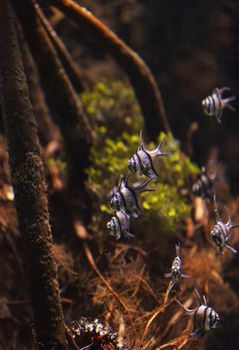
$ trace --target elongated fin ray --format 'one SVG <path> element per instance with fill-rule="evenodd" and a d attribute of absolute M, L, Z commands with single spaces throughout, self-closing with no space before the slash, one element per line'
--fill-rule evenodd
<path fill-rule="evenodd" d="M 214 213 L 216 222 L 222 221 L 221 220 L 221 218 L 218 211 L 216 199 L 216 195 L 215 193 L 213 197 L 214 207 Z"/>
<path fill-rule="evenodd" d="M 223 105 L 232 111 L 234 112 L 237 110 L 232 106 L 231 106 L 230 102 L 234 101 L 235 99 L 236 101 L 236 97 L 234 96 L 230 96 L 232 97 L 229 97 L 225 99 L 223 99 Z"/>
<path fill-rule="evenodd" d="M 149 150 L 146 145 L 143 139 L 142 134 L 142 129 L 140 132 L 140 137 L 139 150 L 141 149 L 145 151 L 147 153 L 152 156 L 165 156 L 170 154 L 170 153 L 162 151 L 162 149 L 165 143 L 165 137 L 162 141 L 157 147 L 157 148 L 153 150 Z"/>
<path fill-rule="evenodd" d="M 181 274 L 181 277 L 185 279 L 190 279 L 192 277 L 190 276 L 185 274 Z"/>
<path fill-rule="evenodd" d="M 195 293 L 199 301 L 200 305 L 202 305 L 203 304 L 202 299 L 197 289 L 194 289 L 194 293 Z"/>
<path fill-rule="evenodd" d="M 231 219 L 228 208 L 225 204 L 224 207 L 227 213 L 228 218 L 228 222 L 225 224 L 228 229 L 231 229 L 232 228 L 232 224 Z"/>
<path fill-rule="evenodd" d="M 124 231 L 123 234 L 125 237 L 126 238 L 133 238 L 136 236 L 127 231 Z"/>
<path fill-rule="evenodd" d="M 198 308 L 193 309 L 189 309 L 187 308 L 180 302 L 176 299 L 175 300 L 183 309 L 187 314 L 194 314 L 197 310 Z"/>
<path fill-rule="evenodd" d="M 179 258 L 180 255 L 180 249 L 181 243 L 179 242 L 175 245 L 176 254 Z"/>
<path fill-rule="evenodd" d="M 236 249 L 232 247 L 227 244 L 226 243 L 225 248 L 226 248 L 232 252 L 232 253 L 236 254 L 237 252 L 237 250 Z"/>
<path fill-rule="evenodd" d="M 139 185 L 137 185 L 132 189 L 138 194 L 139 194 L 143 192 L 150 191 L 156 191 L 153 189 L 149 189 L 151 188 L 146 189 L 146 186 L 154 179 L 149 179 L 145 181 Z"/>

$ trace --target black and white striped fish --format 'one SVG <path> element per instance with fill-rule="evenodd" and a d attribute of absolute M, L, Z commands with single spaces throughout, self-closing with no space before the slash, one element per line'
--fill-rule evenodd
<path fill-rule="evenodd" d="M 234 228 L 239 227 L 239 225 L 232 225 L 231 218 L 228 211 L 227 207 L 225 206 L 228 216 L 228 222 L 224 223 L 221 218 L 218 211 L 216 202 L 216 198 L 214 195 L 214 207 L 215 207 L 214 211 L 216 224 L 214 226 L 212 231 L 211 232 L 211 236 L 214 242 L 218 247 L 221 254 L 223 254 L 225 248 L 229 250 L 233 253 L 237 253 L 236 249 L 228 245 L 227 243 L 231 236 L 230 230 Z"/>
<path fill-rule="evenodd" d="M 201 298 L 197 290 L 195 290 L 195 292 L 198 298 L 200 305 L 194 309 L 189 309 L 182 305 L 179 301 L 175 299 L 178 304 L 183 308 L 186 313 L 194 316 L 194 328 L 192 334 L 191 332 L 191 336 L 199 337 L 203 337 L 205 334 L 207 332 L 218 327 L 220 321 L 220 317 L 219 316 L 212 308 L 208 306 L 207 301 L 205 296 L 203 296 L 203 301 Z"/>
<path fill-rule="evenodd" d="M 214 194 L 213 186 L 213 182 L 212 181 L 216 178 L 216 174 L 209 176 L 205 167 L 202 167 L 201 173 L 198 177 L 198 178 L 192 186 L 192 191 L 195 196 L 198 196 L 204 198 L 212 199 Z"/>
<path fill-rule="evenodd" d="M 207 97 L 202 101 L 202 105 L 203 111 L 206 115 L 216 117 L 217 121 L 221 124 L 222 113 L 225 108 L 227 108 L 235 112 L 235 108 L 231 106 L 230 102 L 234 101 L 237 97 L 233 96 L 225 98 L 221 98 L 224 91 L 228 91 L 231 89 L 228 87 L 224 87 L 219 89 L 217 88 L 214 89 L 211 95 Z"/>
<path fill-rule="evenodd" d="M 155 150 L 147 150 L 146 146 L 142 137 L 142 131 L 141 129 L 140 136 L 140 143 L 137 152 L 132 156 L 128 162 L 128 167 L 130 171 L 139 175 L 145 174 L 144 175 L 150 178 L 158 178 L 159 176 L 155 168 L 155 158 L 159 156 L 164 156 L 168 154 L 164 152 L 163 153 L 162 148 L 164 143 L 164 139 L 158 146 Z"/>
<path fill-rule="evenodd" d="M 169 291 L 172 289 L 175 284 L 180 282 L 182 278 L 189 278 L 191 277 L 182 273 L 180 254 L 180 243 L 179 243 L 175 246 L 176 252 L 176 256 L 172 264 L 171 271 L 170 273 L 166 273 L 165 276 L 167 278 L 171 278 L 171 282 L 170 284 Z"/>
<path fill-rule="evenodd" d="M 113 195 L 111 201 L 111 207 L 117 211 L 123 211 L 129 216 L 136 217 L 141 216 L 142 212 L 139 205 L 138 198 L 139 194 L 146 191 L 153 191 L 155 190 L 151 189 L 145 187 L 150 183 L 152 179 L 147 180 L 129 187 L 128 182 L 129 174 L 125 180 L 123 177 L 119 185 L 117 186 L 116 191 Z"/>
<path fill-rule="evenodd" d="M 123 211 L 117 211 L 111 219 L 106 225 L 109 230 L 110 235 L 111 235 L 117 240 L 122 236 L 126 237 L 127 238 L 131 238 L 135 236 L 129 232 L 129 228 L 130 220 L 129 216 Z"/>

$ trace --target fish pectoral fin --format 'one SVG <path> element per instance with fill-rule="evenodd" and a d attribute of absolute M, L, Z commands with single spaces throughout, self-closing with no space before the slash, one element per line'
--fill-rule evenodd
<path fill-rule="evenodd" d="M 142 215 L 142 210 L 140 208 L 136 207 L 135 208 L 132 213 L 131 216 L 136 218 Z"/>
<path fill-rule="evenodd" d="M 191 277 L 191 276 L 184 274 L 180 275 L 182 276 L 182 278 L 186 279 L 190 279 Z"/>
<path fill-rule="evenodd" d="M 127 231 L 124 231 L 124 234 L 125 238 L 133 238 L 136 236 Z"/>
<path fill-rule="evenodd" d="M 216 118 L 219 124 L 220 123 L 222 122 L 222 115 L 220 112 L 217 116 L 216 114 Z"/>
<path fill-rule="evenodd" d="M 172 273 L 166 273 L 164 274 L 165 278 L 171 278 L 172 277 Z"/>
<path fill-rule="evenodd" d="M 236 254 L 237 252 L 237 250 L 236 249 L 232 247 L 227 244 L 226 243 L 225 248 L 226 248 L 232 252 L 232 253 Z"/>
<path fill-rule="evenodd" d="M 195 330 L 191 333 L 191 336 L 200 338 L 204 336 L 205 335 L 205 331 L 202 329 L 199 328 Z"/>
<path fill-rule="evenodd" d="M 152 169 L 146 169 L 146 173 L 148 173 L 144 175 L 148 176 L 150 179 L 154 179 L 159 178 L 159 175 Z"/>

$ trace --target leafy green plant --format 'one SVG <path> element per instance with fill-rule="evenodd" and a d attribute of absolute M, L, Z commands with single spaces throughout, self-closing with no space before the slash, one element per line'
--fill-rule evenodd
<path fill-rule="evenodd" d="M 141 128 L 143 123 L 139 105 L 136 100 L 135 95 L 133 90 L 121 81 L 109 80 L 105 80 L 95 84 L 95 85 L 91 91 L 82 93 L 80 97 L 84 107 L 85 111 L 95 127 L 107 127 L 107 136 L 112 136 L 117 135 L 124 130 L 135 132 Z"/>
<path fill-rule="evenodd" d="M 139 133 L 142 126 L 142 120 L 139 112 L 139 108 L 132 90 L 125 86 L 122 82 L 106 81 L 107 82 L 96 84 L 95 89 L 82 95 L 86 113 L 90 115 L 91 119 L 97 130 L 99 137 L 99 143 L 96 148 L 92 149 L 91 158 L 93 165 L 87 170 L 88 176 L 88 185 L 93 192 L 97 195 L 99 212 L 103 213 L 112 214 L 112 210 L 110 206 L 110 193 L 117 184 L 121 174 L 126 175 L 127 171 L 128 160 L 137 150 L 139 143 Z M 181 151 L 179 142 L 173 138 L 172 134 L 159 133 L 158 144 L 165 138 L 166 139 L 164 150 L 170 154 L 156 159 L 156 167 L 160 177 L 152 182 L 155 192 L 144 192 L 141 197 L 141 204 L 144 214 L 140 219 L 133 220 L 135 228 L 138 230 L 142 229 L 142 221 L 147 225 L 147 230 L 153 231 L 158 230 L 162 233 L 170 234 L 174 234 L 181 229 L 185 218 L 190 215 L 191 205 L 189 198 L 182 193 L 188 188 L 187 180 L 190 176 L 198 173 L 199 169 Z M 132 183 L 141 179 L 135 175 L 130 175 L 130 181 Z M 105 121 L 104 123 L 98 120 L 98 115 L 104 115 Z M 154 149 L 157 145 L 151 142 L 147 147 Z"/>
<path fill-rule="evenodd" d="M 160 178 L 154 182 L 151 187 L 155 188 L 155 192 L 147 192 L 141 195 L 142 206 L 145 214 L 142 219 L 153 226 L 157 227 L 157 222 L 160 222 L 161 232 L 164 231 L 168 233 L 172 233 L 179 228 L 178 225 L 182 225 L 185 217 L 189 216 L 191 209 L 191 205 L 188 197 L 182 195 L 183 190 L 187 188 L 187 179 L 190 175 L 198 173 L 199 169 L 182 153 L 178 142 L 174 140 L 171 134 L 166 135 L 162 132 L 159 137 L 159 143 L 166 136 L 166 141 L 165 150 L 170 154 L 158 160 Z M 93 191 L 98 195 L 99 201 L 99 209 L 103 212 L 112 213 L 109 203 L 110 192 L 117 183 L 119 178 L 120 174 L 125 174 L 127 170 L 127 164 L 129 159 L 137 149 L 139 142 L 139 135 L 124 132 L 114 141 L 106 136 L 104 146 L 99 150 L 95 148 L 92 152 L 92 161 L 95 166 L 88 168 L 88 184 Z M 139 177 L 132 175 L 130 180 L 138 181 Z M 154 149 L 156 144 L 150 144 Z"/>

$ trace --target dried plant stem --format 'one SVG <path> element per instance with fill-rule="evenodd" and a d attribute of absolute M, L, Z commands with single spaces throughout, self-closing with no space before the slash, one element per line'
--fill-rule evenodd
<path fill-rule="evenodd" d="M 160 306 L 154 314 L 152 315 L 147 323 L 143 333 L 143 335 L 141 339 L 140 345 L 140 349 L 142 349 L 142 345 L 145 337 L 151 324 L 154 320 L 160 313 L 164 312 L 164 311 L 167 306 L 165 304 L 161 306 Z"/>
<path fill-rule="evenodd" d="M 131 314 L 126 304 L 122 300 L 118 294 L 111 286 L 105 278 L 101 273 L 97 267 L 91 252 L 90 249 L 86 243 L 84 241 L 84 248 L 87 259 L 94 270 L 99 277 L 106 286 L 107 288 L 112 294 L 119 303 L 123 308 L 127 314 L 129 318 L 133 332 L 134 332 L 134 337 L 137 334 L 135 329 L 134 324 L 132 319 Z"/>
<path fill-rule="evenodd" d="M 18 44 L 15 23 L 15 19 L 10 0 L 0 0 L 0 76 L 2 111 L 8 146 L 10 167 L 11 174 L 19 225 L 24 247 L 24 259 L 26 272 L 28 277 L 36 330 L 37 340 L 47 350 L 54 349 L 67 350 L 64 322 L 56 273 L 56 267 L 53 259 L 51 229 L 50 229 L 44 170 L 40 154 L 40 148 L 37 133 L 37 127 L 29 97 L 29 93 Z"/>
<path fill-rule="evenodd" d="M 38 4 L 36 2 L 35 7 L 38 16 L 41 22 L 48 34 L 54 46 L 63 65 L 74 87 L 78 93 L 84 92 L 87 88 L 83 75 L 79 67 L 75 63 L 70 53 L 61 39 L 57 34 L 46 17 Z"/>
<path fill-rule="evenodd" d="M 92 14 L 83 7 L 71 0 L 48 0 L 47 2 L 54 5 L 73 21 L 77 25 L 99 43 L 106 52 L 111 54 L 114 59 L 120 64 L 127 74 L 136 93 L 145 121 L 146 128 L 151 139 L 155 140 L 161 130 L 168 132 L 170 129 L 162 98 L 156 82 L 149 68 L 138 54 L 137 54 L 125 43 L 104 24 Z"/>

